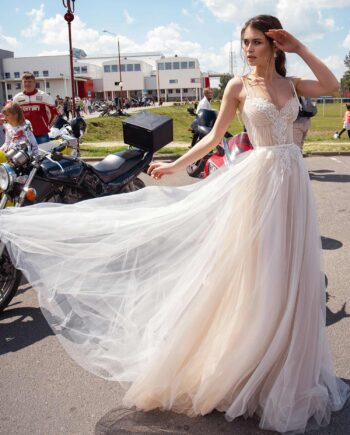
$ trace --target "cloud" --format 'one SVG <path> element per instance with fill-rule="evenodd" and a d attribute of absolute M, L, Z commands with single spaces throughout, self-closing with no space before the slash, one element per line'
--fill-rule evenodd
<path fill-rule="evenodd" d="M 29 12 L 25 15 L 27 15 L 32 18 L 32 20 L 28 28 L 25 29 L 21 31 L 21 34 L 26 37 L 32 37 L 38 34 L 40 30 L 40 26 L 43 19 L 45 15 L 44 8 L 44 4 L 41 4 L 39 8 L 38 9 L 34 9 L 34 8 Z"/>
<path fill-rule="evenodd" d="M 198 0 L 220 21 L 227 21 L 242 26 L 246 20 L 260 13 L 269 14 L 278 17 L 287 30 L 301 38 L 306 42 L 324 38 L 327 32 L 339 30 L 335 25 L 335 20 L 331 17 L 324 17 L 321 11 L 333 8 L 345 7 L 350 5 L 350 0 L 307 0 L 294 0 L 292 7 L 290 0 L 246 0 L 243 2 L 236 0 L 232 0 L 227 4 L 227 0 Z"/>
<path fill-rule="evenodd" d="M 2 29 L 0 26 L 0 47 L 5 50 L 13 50 L 21 45 L 17 40 L 15 37 L 13 37 L 7 36 L 2 33 Z"/>
<path fill-rule="evenodd" d="M 296 55 L 289 54 L 287 58 L 288 63 L 287 66 L 288 75 L 293 76 L 315 79 L 315 77 L 313 73 L 307 65 Z M 321 59 L 331 70 L 339 81 L 343 75 L 346 69 L 344 64 L 344 60 L 340 56 L 336 55 L 331 55 Z"/>
<path fill-rule="evenodd" d="M 187 9 L 183 8 L 181 10 L 182 15 L 189 16 L 189 11 Z"/>
<path fill-rule="evenodd" d="M 131 17 L 126 9 L 124 9 L 123 12 L 127 24 L 131 24 L 136 20 L 132 17 Z"/>
<path fill-rule="evenodd" d="M 342 45 L 347 49 L 350 49 L 350 31 L 349 31 L 345 39 L 344 40 Z"/>

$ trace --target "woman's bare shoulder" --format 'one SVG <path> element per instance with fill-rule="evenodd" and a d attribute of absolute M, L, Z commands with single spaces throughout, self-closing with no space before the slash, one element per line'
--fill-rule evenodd
<path fill-rule="evenodd" d="M 238 100 L 240 100 L 243 87 L 243 82 L 241 76 L 236 76 L 229 80 L 227 84 L 227 90 L 232 97 Z"/>

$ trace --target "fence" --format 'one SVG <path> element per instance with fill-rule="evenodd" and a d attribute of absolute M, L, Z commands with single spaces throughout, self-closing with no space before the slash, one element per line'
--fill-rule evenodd
<path fill-rule="evenodd" d="M 342 119 L 346 110 L 345 104 L 348 103 L 350 104 L 350 98 L 346 98 L 324 97 L 320 97 L 314 100 L 317 104 L 318 112 L 318 116 L 336 118 Z"/>

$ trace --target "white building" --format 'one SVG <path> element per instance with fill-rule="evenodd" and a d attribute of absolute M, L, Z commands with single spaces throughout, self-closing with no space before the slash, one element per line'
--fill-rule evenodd
<path fill-rule="evenodd" d="M 197 100 L 201 98 L 204 79 L 201 73 L 198 60 L 194 58 L 184 57 L 165 57 L 160 53 L 131 53 L 121 55 L 120 59 L 116 56 L 86 57 L 79 59 L 74 59 L 74 68 L 75 94 L 81 97 L 93 97 L 105 99 L 112 99 L 122 94 L 124 98 L 137 97 L 143 96 L 157 98 L 161 97 L 163 101 L 170 101 Z M 20 57 L 21 58 L 10 57 L 14 53 L 2 51 L 4 57 L 0 58 L 0 81 L 3 85 L 5 98 L 10 99 L 21 90 L 21 76 L 26 71 L 33 72 L 37 80 L 37 87 L 55 97 L 59 95 L 60 97 L 71 96 L 70 64 L 68 55 Z"/>

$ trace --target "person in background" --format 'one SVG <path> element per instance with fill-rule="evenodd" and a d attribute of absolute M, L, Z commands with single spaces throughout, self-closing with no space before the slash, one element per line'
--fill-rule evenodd
<path fill-rule="evenodd" d="M 38 144 L 50 141 L 48 134 L 50 129 L 57 115 L 57 110 L 54 102 L 51 96 L 44 92 L 36 88 L 36 83 L 35 76 L 29 72 L 25 72 L 22 77 L 22 91 L 13 97 L 13 102 L 18 103 L 23 111 L 24 117 L 31 122 L 34 135 Z"/>
<path fill-rule="evenodd" d="M 2 112 L 1 114 L 0 112 L 0 147 L 5 141 L 5 135 L 6 131 L 4 125 L 5 121 L 5 117 Z M 0 162 L 1 164 L 1 159 Z"/>
<path fill-rule="evenodd" d="M 35 156 L 39 153 L 37 141 L 30 128 L 30 124 L 26 121 L 22 110 L 19 104 L 15 103 L 9 103 L 3 108 L 2 113 L 4 114 L 6 123 L 5 127 L 6 131 L 5 140 L 4 144 L 0 148 L 1 151 L 6 152 L 13 148 L 17 149 L 21 149 L 22 145 L 25 144 L 31 149 L 33 155 Z"/>
<path fill-rule="evenodd" d="M 213 96 L 213 92 L 211 88 L 205 88 L 203 94 L 204 92 L 204 96 L 202 99 L 198 104 L 196 111 L 197 114 L 201 109 L 213 110 L 211 105 L 210 102 Z"/>
<path fill-rule="evenodd" d="M 295 144 L 299 146 L 302 153 L 303 151 L 303 147 L 306 136 L 310 127 L 310 122 L 311 124 L 310 118 L 316 114 L 317 112 L 316 106 L 313 105 L 311 98 L 307 97 L 299 97 L 299 101 L 300 107 L 297 119 L 296 120 L 293 125 L 293 140 Z M 314 109 L 309 111 L 307 110 L 308 106 L 309 108 L 313 107 Z"/>
<path fill-rule="evenodd" d="M 345 103 L 346 110 L 344 114 L 343 122 L 343 126 L 342 130 L 336 132 L 333 137 L 335 138 L 333 139 L 339 139 L 344 132 L 347 131 L 348 136 L 350 139 L 350 105 L 348 102 L 346 105 Z"/>

